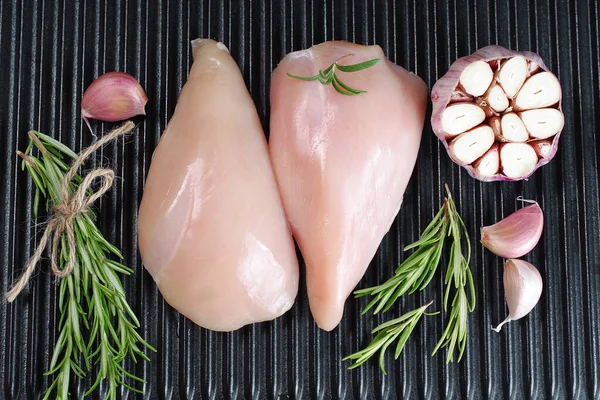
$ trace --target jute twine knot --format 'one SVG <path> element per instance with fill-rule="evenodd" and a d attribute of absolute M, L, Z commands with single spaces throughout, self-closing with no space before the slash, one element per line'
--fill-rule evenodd
<path fill-rule="evenodd" d="M 90 205 L 110 189 L 114 180 L 114 171 L 109 169 L 96 168 L 87 174 L 76 190 L 72 193 L 70 187 L 71 182 L 78 170 L 89 157 L 93 153 L 106 144 L 130 132 L 135 126 L 133 122 L 129 121 L 122 126 L 113 130 L 84 150 L 74 161 L 70 169 L 64 177 L 61 189 L 61 201 L 53 206 L 53 216 L 48 221 L 41 239 L 32 257 L 28 260 L 25 270 L 20 278 L 6 294 L 7 301 L 12 302 L 26 286 L 29 280 L 42 256 L 48 241 L 52 236 L 52 244 L 50 253 L 52 273 L 57 277 L 63 278 L 69 275 L 75 267 L 76 259 L 76 246 L 74 220 L 77 215 L 87 212 Z M 63 234 L 66 238 L 66 246 L 68 254 L 65 267 L 61 269 L 59 265 L 60 250 Z M 101 179 L 101 185 L 95 192 L 90 189 L 96 179 Z"/>

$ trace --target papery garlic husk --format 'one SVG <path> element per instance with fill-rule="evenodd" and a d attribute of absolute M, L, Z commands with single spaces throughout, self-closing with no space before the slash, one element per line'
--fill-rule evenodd
<path fill-rule="evenodd" d="M 81 107 L 82 116 L 91 131 L 92 131 L 88 118 L 104 121 L 113 122 L 124 120 L 139 115 L 146 115 L 145 106 L 148 100 L 146 93 L 137 80 L 132 76 L 126 73 L 120 72 L 109 72 L 97 78 L 86 90 L 82 98 Z"/>
<path fill-rule="evenodd" d="M 550 161 L 556 153 L 560 134 L 564 125 L 564 117 L 561 107 L 562 91 L 560 83 L 544 64 L 539 55 L 531 52 L 516 52 L 500 46 L 486 46 L 469 56 L 463 57 L 454 62 L 447 73 L 434 84 L 431 94 L 433 107 L 431 121 L 433 131 L 446 148 L 451 159 L 466 169 L 471 176 L 483 181 L 509 181 L 526 179 L 540 167 Z M 480 169 L 481 145 L 489 141 L 489 131 L 481 127 L 489 127 L 493 130 L 496 144 L 510 143 L 500 148 L 499 168 L 491 174 Z M 540 151 L 531 144 L 542 139 L 551 141 L 551 147 Z M 469 147 L 464 139 L 457 147 L 456 138 L 463 138 L 468 132 Z M 476 133 L 482 134 L 481 140 Z"/>
<path fill-rule="evenodd" d="M 552 140 L 548 139 L 543 139 L 545 140 L 540 140 L 528 143 L 534 148 L 534 150 L 539 158 L 546 158 L 551 153 L 552 149 Z"/>
<path fill-rule="evenodd" d="M 521 257 L 533 249 L 537 244 L 543 231 L 544 219 L 542 210 L 536 201 L 532 205 L 522 208 L 511 214 L 495 224 L 481 228 L 481 243 L 492 252 L 501 257 L 509 259 Z M 521 201 L 532 202 L 528 200 Z"/>
<path fill-rule="evenodd" d="M 496 327 L 491 328 L 499 333 L 503 325 L 511 321 L 517 320 L 527 315 L 537 304 L 541 296 L 543 285 L 542 277 L 536 267 L 525 261 L 518 259 L 511 259 L 505 262 L 503 278 L 506 300 L 509 313 L 508 317 Z"/>

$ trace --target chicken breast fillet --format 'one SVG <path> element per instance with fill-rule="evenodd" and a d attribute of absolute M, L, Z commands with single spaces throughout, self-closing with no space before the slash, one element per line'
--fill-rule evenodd
<path fill-rule="evenodd" d="M 364 274 L 380 243 L 397 215 L 417 157 L 427 104 L 427 88 L 421 78 L 388 61 L 379 46 L 365 46 L 337 41 L 323 43 L 306 50 L 289 53 L 273 72 L 271 91 L 271 127 L 269 147 L 276 176 L 288 220 L 306 263 L 307 285 L 311 311 L 319 327 L 325 330 L 333 330 L 342 318 L 345 300 Z M 352 96 L 342 95 L 331 85 L 324 85 L 318 81 L 304 81 L 290 77 L 287 73 L 299 76 L 313 76 L 339 59 L 340 65 L 358 64 L 376 58 L 382 59 L 378 64 L 357 72 L 336 72 L 343 84 L 368 93 Z"/>
<path fill-rule="evenodd" d="M 194 61 L 187 82 L 182 91 L 173 116 L 162 136 L 153 156 L 139 212 L 139 248 L 145 268 L 150 272 L 167 302 L 198 325 L 212 330 L 229 331 L 251 323 L 274 319 L 290 309 L 296 296 L 298 287 L 298 266 L 293 241 L 285 217 L 269 158 L 265 137 L 253 102 L 247 90 L 239 69 L 224 45 L 211 40 L 199 39 L 192 42 Z"/>

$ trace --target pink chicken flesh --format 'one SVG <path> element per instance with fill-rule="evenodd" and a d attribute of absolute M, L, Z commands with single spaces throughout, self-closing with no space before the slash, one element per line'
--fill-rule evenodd
<path fill-rule="evenodd" d="M 290 53 L 281 62 L 273 73 L 271 92 L 271 129 L 269 147 L 277 180 L 287 217 L 306 263 L 307 287 L 311 311 L 319 327 L 329 331 L 338 325 L 342 317 L 345 300 L 364 274 L 380 243 L 398 213 L 418 153 L 426 108 L 427 88 L 421 78 L 388 61 L 379 46 L 366 46 L 342 42 L 325 42 L 307 50 Z M 339 63 L 343 66 L 378 58 L 382 61 L 372 67 L 353 73 L 336 72 L 341 81 L 352 88 L 368 91 L 361 95 L 349 96 L 339 93 L 330 85 L 324 85 L 317 81 L 302 81 L 286 75 L 313 76 L 347 54 Z"/>
<path fill-rule="evenodd" d="M 139 247 L 144 265 L 154 279 L 167 302 L 198 325 L 212 330 L 229 331 L 250 323 L 274 319 L 290 309 L 297 294 L 298 282 L 298 265 L 292 238 L 285 217 L 269 158 L 266 141 L 255 107 L 236 64 L 223 44 L 210 40 L 197 40 L 192 43 L 194 59 L 189 78 L 182 91 L 174 113 L 153 155 L 139 212 Z"/>

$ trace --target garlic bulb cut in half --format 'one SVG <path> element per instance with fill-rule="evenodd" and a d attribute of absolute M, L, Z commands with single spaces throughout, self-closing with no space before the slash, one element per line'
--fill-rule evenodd
<path fill-rule="evenodd" d="M 500 46 L 487 46 L 468 56 L 458 59 L 444 76 L 435 83 L 431 95 L 433 107 L 431 120 L 433 131 L 447 149 L 451 159 L 466 169 L 471 176 L 483 181 L 509 181 L 526 179 L 540 167 L 550 161 L 556 154 L 559 138 L 565 122 L 561 107 L 562 91 L 560 83 L 554 74 L 547 69 L 539 55 L 531 52 L 516 52 Z M 493 131 L 496 143 L 500 145 L 498 167 L 493 172 L 495 147 L 487 144 L 489 137 L 489 130 L 481 128 L 488 126 Z M 552 146 L 541 148 L 538 144 L 528 143 L 548 139 Z M 482 168 L 481 158 L 490 151 L 484 164 L 486 168 Z M 486 143 L 487 148 L 480 154 L 481 148 L 474 146 Z M 481 141 L 474 137 L 474 133 L 482 134 Z M 465 146 L 465 136 L 472 146 Z"/>

